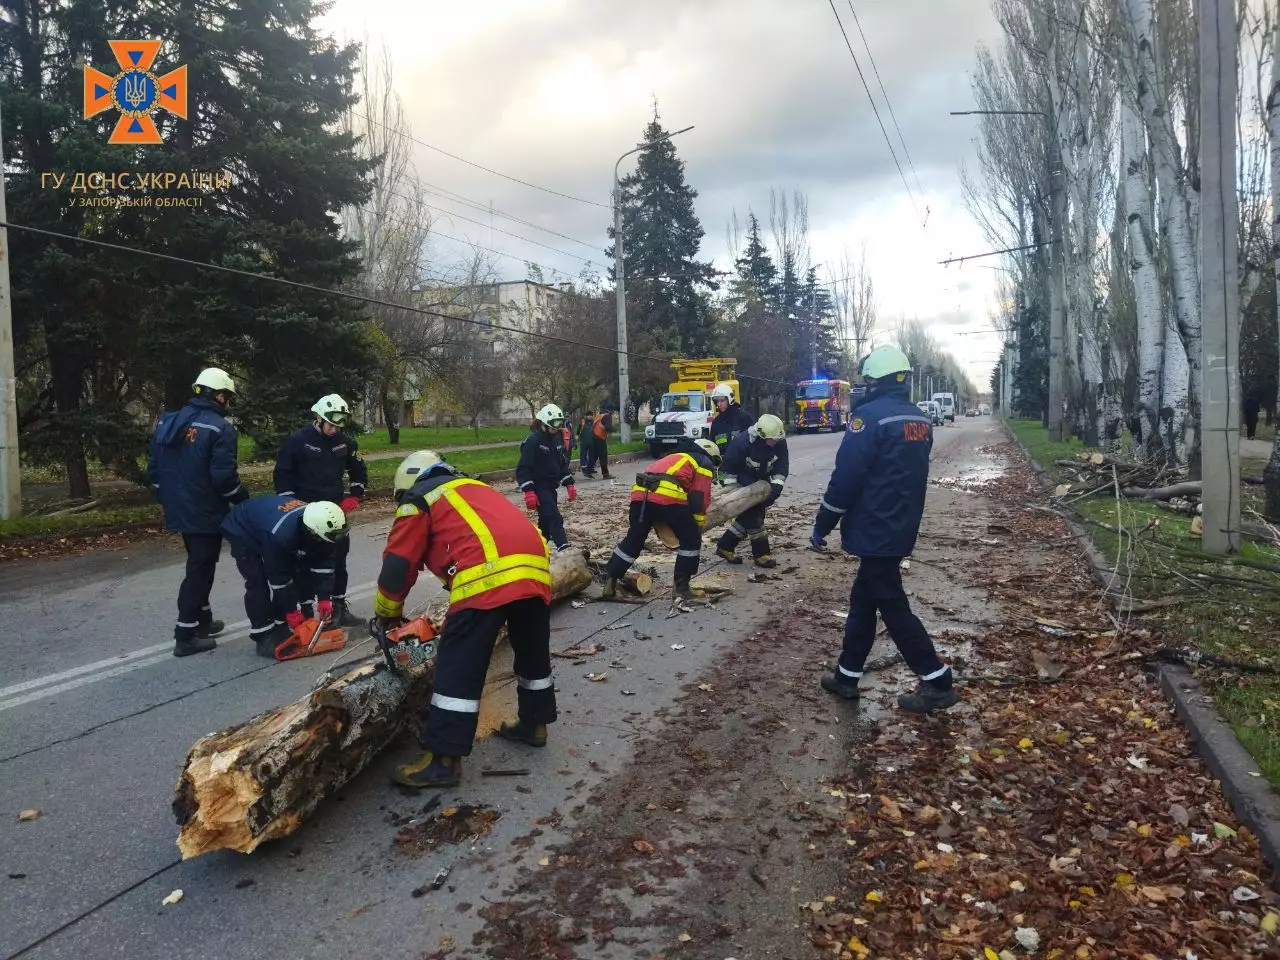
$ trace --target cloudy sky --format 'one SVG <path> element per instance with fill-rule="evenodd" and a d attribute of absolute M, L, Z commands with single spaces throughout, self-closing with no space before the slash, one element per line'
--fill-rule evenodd
<path fill-rule="evenodd" d="M 994 41 L 998 29 L 985 0 L 853 0 L 915 168 L 907 164 L 846 0 L 835 2 L 912 189 L 907 193 L 827 0 L 338 0 L 321 25 L 335 33 L 387 48 L 416 139 L 415 168 L 421 182 L 561 233 L 574 241 L 494 216 L 456 202 L 435 195 L 437 231 L 515 256 L 498 260 L 505 278 L 522 278 L 525 258 L 574 277 L 584 268 L 604 272 L 612 169 L 619 154 L 635 145 L 657 101 L 665 128 L 695 127 L 676 141 L 706 234 L 702 253 L 725 269 L 731 260 L 725 229 L 733 211 L 767 217 L 770 187 L 807 193 L 815 263 L 825 264 L 824 279 L 837 278 L 842 252 L 866 249 L 878 296 L 885 340 L 901 316 L 920 317 L 985 387 L 1000 341 L 989 330 L 996 272 L 972 264 L 942 268 L 936 261 L 989 248 L 964 209 L 958 170 L 973 154 L 974 118 L 950 117 L 948 111 L 972 108 L 968 79 L 977 43 Z M 598 206 L 544 193 L 442 155 L 427 144 L 536 185 L 595 202 Z M 466 253 L 462 243 L 439 236 L 433 249 L 443 265 Z M 557 249 L 538 246 L 504 234 L 504 230 Z"/>

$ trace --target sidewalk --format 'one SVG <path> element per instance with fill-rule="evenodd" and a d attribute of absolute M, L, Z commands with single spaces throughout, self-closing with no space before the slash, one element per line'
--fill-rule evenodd
<path fill-rule="evenodd" d="M 448 446 L 437 448 L 435 452 L 443 454 L 461 451 L 474 451 L 494 449 L 505 447 L 518 447 L 522 441 L 502 441 L 498 442 L 470 445 Z M 368 462 L 403 458 L 416 449 L 405 446 L 397 449 L 377 451 L 360 455 Z M 266 461 L 249 462 L 240 467 L 240 473 L 245 474 L 265 473 L 274 469 L 274 463 Z"/>

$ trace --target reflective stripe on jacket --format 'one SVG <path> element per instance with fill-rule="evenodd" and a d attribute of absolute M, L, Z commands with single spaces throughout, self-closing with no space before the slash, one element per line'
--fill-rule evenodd
<path fill-rule="evenodd" d="M 651 465 L 645 472 L 652 475 L 665 475 L 656 491 L 649 493 L 648 501 L 656 504 L 675 505 L 688 505 L 692 510 L 695 521 L 701 524 L 710 505 L 711 495 L 712 472 L 701 464 L 692 454 L 681 452 L 663 457 Z M 646 492 L 643 486 L 635 484 L 630 495 L 630 501 L 644 501 Z"/>
<path fill-rule="evenodd" d="M 549 604 L 551 596 L 548 547 L 541 535 L 525 515 L 496 490 L 478 481 L 434 473 L 422 479 L 403 497 L 385 547 L 374 610 L 379 617 L 397 617 L 403 613 L 403 604 L 421 569 L 428 569 L 449 589 L 450 609 L 491 609 L 517 600 L 538 597 Z"/>

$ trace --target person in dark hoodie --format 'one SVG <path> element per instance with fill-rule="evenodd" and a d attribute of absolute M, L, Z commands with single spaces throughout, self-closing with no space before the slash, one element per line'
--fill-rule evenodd
<path fill-rule="evenodd" d="M 710 395 L 717 412 L 712 422 L 710 430 L 710 438 L 721 449 L 722 457 L 729 442 L 739 433 L 750 428 L 755 422 L 749 413 L 735 400 L 732 386 L 728 383 L 718 383 Z"/>
<path fill-rule="evenodd" d="M 235 383 L 224 370 L 210 367 L 201 372 L 192 386 L 194 396 L 181 410 L 162 413 L 150 443 L 147 473 L 154 494 L 163 507 L 166 529 L 182 535 L 187 557 L 185 575 L 178 593 L 178 616 L 174 631 L 174 656 L 183 657 L 215 649 L 214 637 L 224 629 L 224 622 L 213 619 L 209 599 L 222 546 L 221 523 L 231 507 L 250 497 L 237 474 L 237 431 L 225 418 L 235 397 Z"/>
<path fill-rule="evenodd" d="M 537 512 L 539 528 L 545 539 L 555 544 L 559 551 L 569 547 L 564 528 L 564 521 L 557 504 L 557 487 L 565 486 L 570 503 L 576 499 L 577 492 L 563 440 L 564 413 L 556 404 L 547 404 L 538 411 L 530 433 L 522 443 L 515 479 L 522 493 L 528 510 Z"/>

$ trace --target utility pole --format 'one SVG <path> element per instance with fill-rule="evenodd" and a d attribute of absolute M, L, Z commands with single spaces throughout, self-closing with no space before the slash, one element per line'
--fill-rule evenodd
<path fill-rule="evenodd" d="M 626 417 L 626 407 L 630 394 L 629 381 L 628 342 L 625 297 L 625 262 L 621 204 L 622 200 L 618 167 L 626 157 L 692 129 L 692 125 L 659 138 L 640 144 L 620 156 L 615 164 L 612 195 L 614 212 L 618 369 L 618 398 L 621 440 L 624 444 L 631 441 L 631 427 Z"/>
<path fill-rule="evenodd" d="M 22 511 L 20 465 L 18 438 L 16 381 L 15 377 L 11 290 L 10 283 L 7 229 L 0 228 L 0 518 L 9 519 L 20 516 Z M 2 120 L 0 120 L 0 221 L 7 222 L 5 196 Z"/>
<path fill-rule="evenodd" d="M 1218 555 L 1241 550 L 1239 434 L 1240 418 L 1238 278 L 1235 103 L 1237 83 L 1236 4 L 1230 0 L 1202 0 L 1197 6 L 1202 130 L 1200 143 L 1202 304 L 1201 425 L 1203 464 L 1220 464 L 1222 468 L 1203 471 L 1203 552 Z"/>

